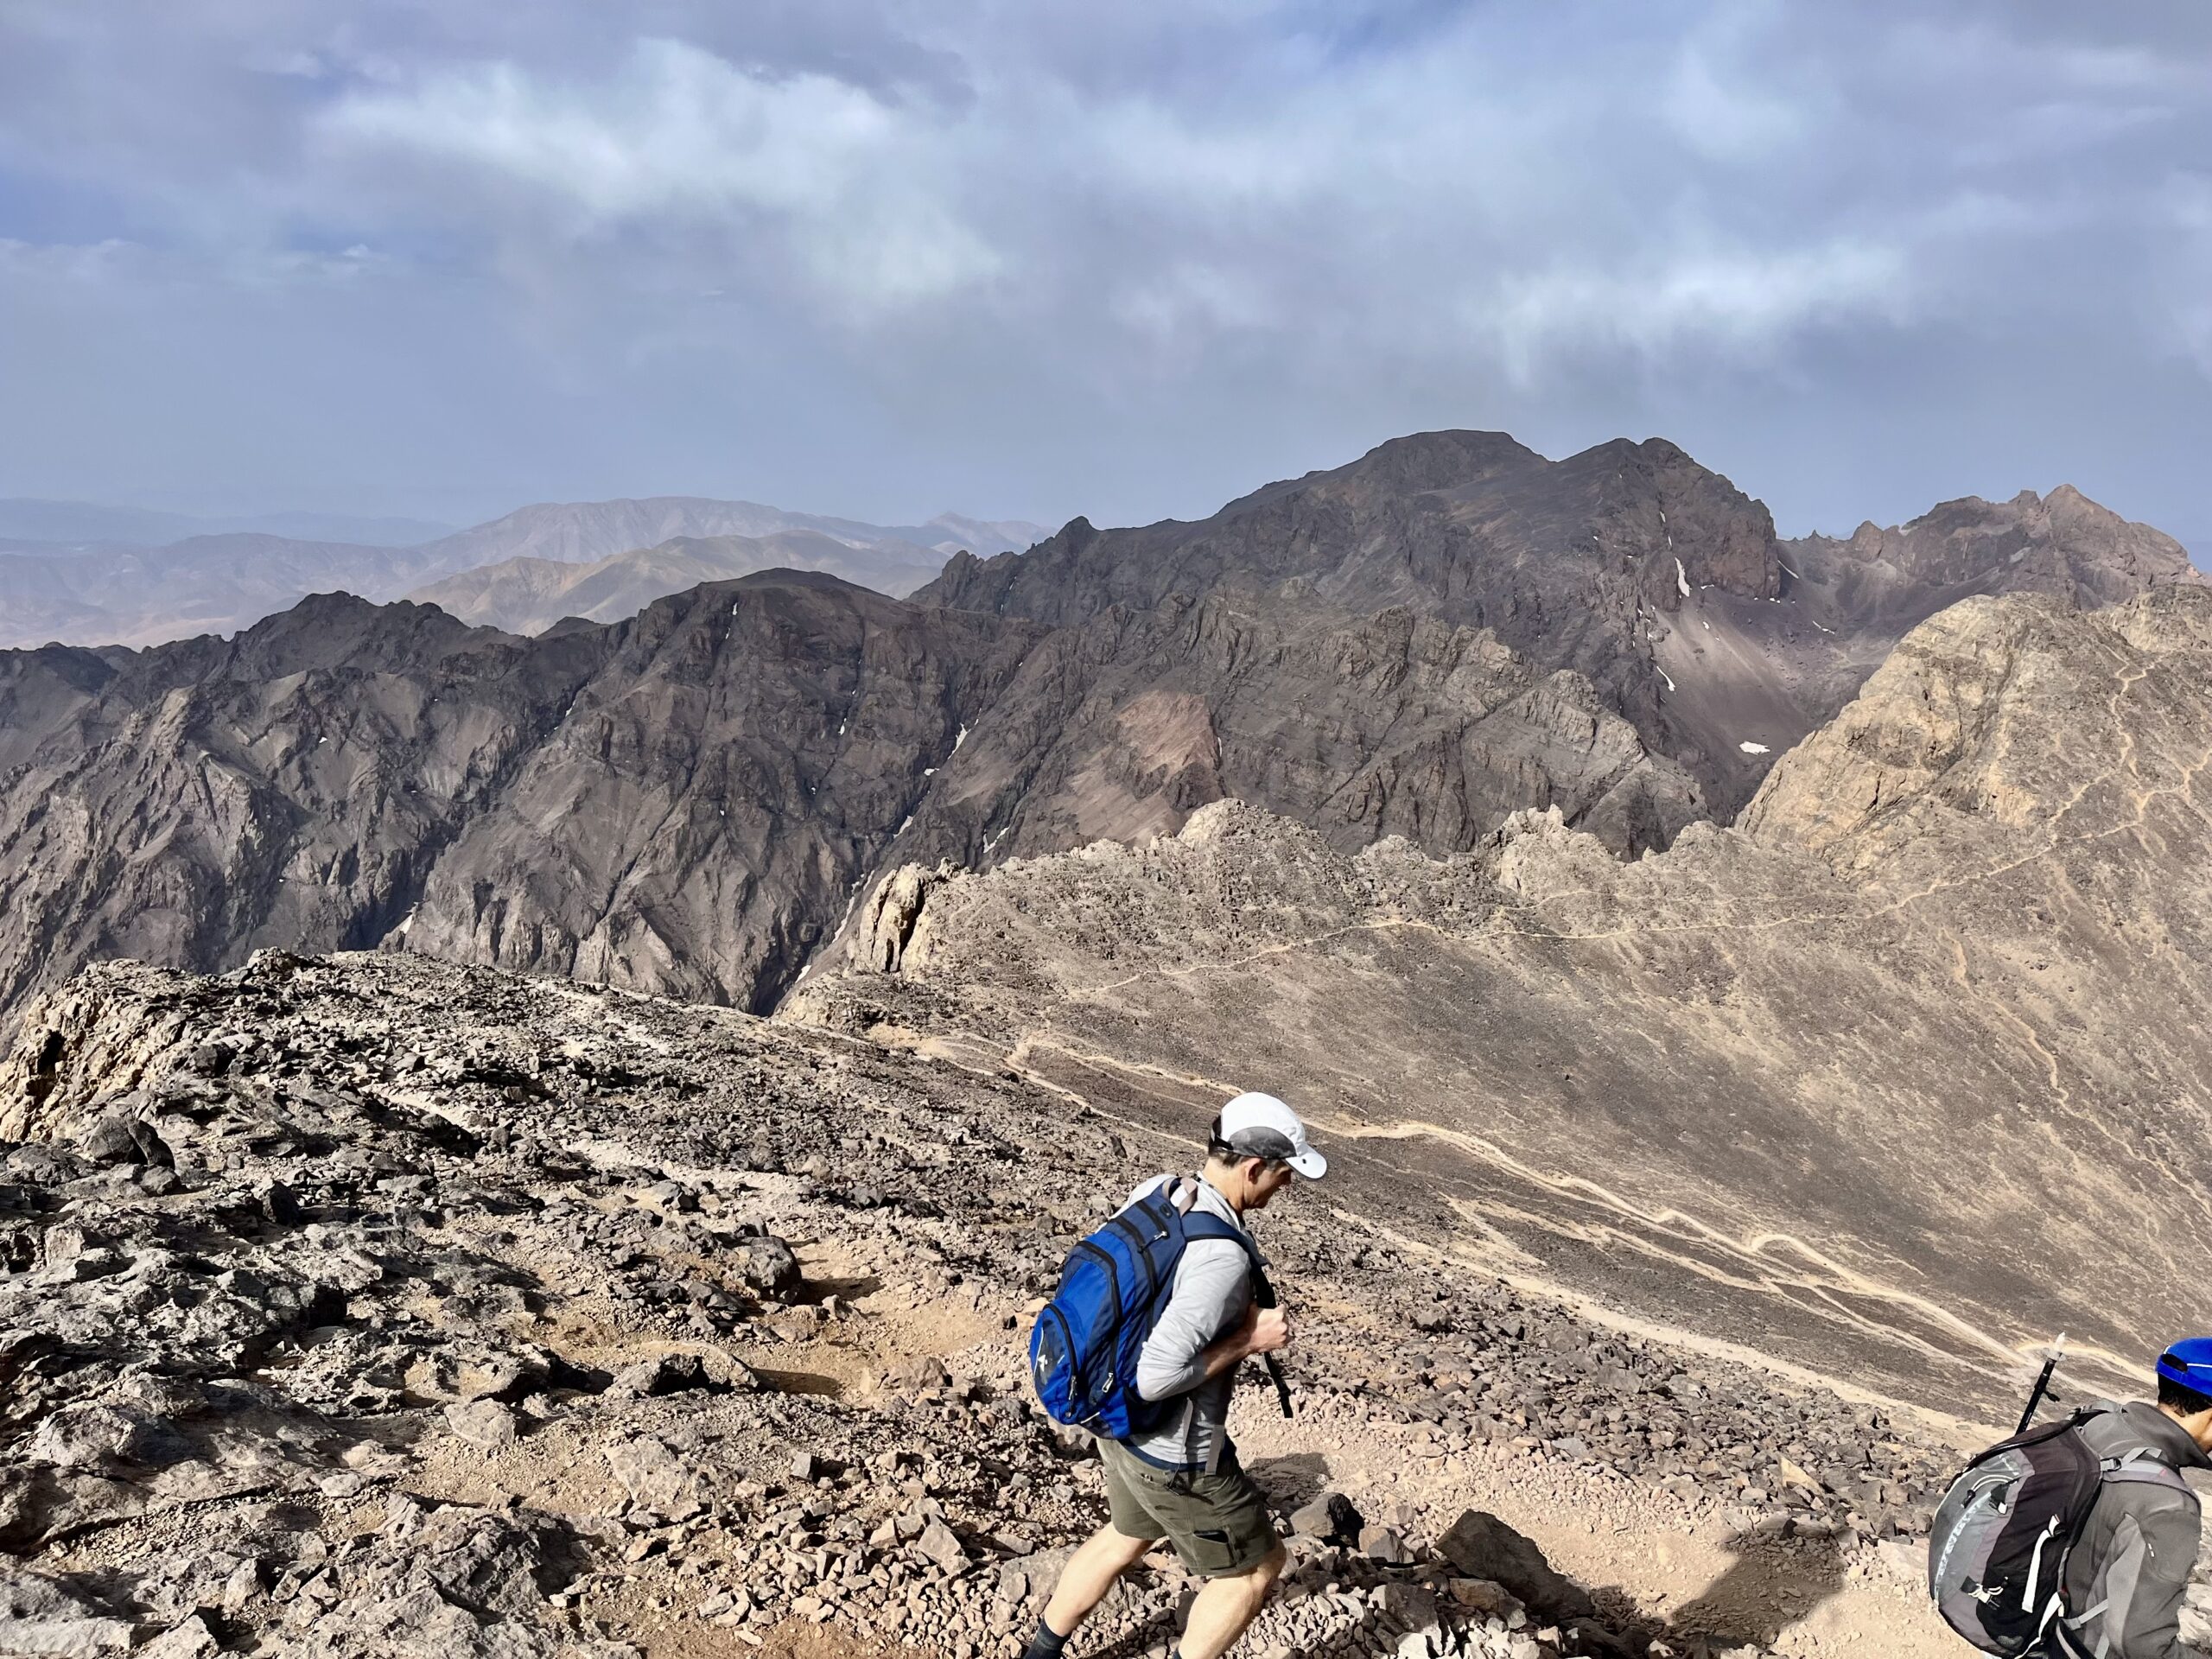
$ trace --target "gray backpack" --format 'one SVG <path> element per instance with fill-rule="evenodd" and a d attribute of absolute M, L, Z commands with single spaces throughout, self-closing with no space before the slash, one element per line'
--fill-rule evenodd
<path fill-rule="evenodd" d="M 1952 1485 L 1936 1512 L 1929 1540 L 1929 1589 L 1949 1628 L 1984 1653 L 2012 1659 L 2038 1652 L 2067 1650 L 2060 1621 L 2075 1614 L 2064 1605 L 2066 1563 L 2106 1480 L 2138 1480 L 2183 1486 L 2176 1471 L 2149 1458 L 2101 1460 L 2079 1432 L 2096 1411 L 2080 1411 L 2065 1421 L 2026 1431 L 1980 1452 Z"/>

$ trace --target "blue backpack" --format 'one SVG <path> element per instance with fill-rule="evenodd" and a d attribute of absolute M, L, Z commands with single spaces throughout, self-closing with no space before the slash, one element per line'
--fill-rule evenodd
<path fill-rule="evenodd" d="M 1166 1306 L 1183 1249 L 1192 1239 L 1230 1239 L 1252 1254 L 1255 1301 L 1263 1308 L 1274 1302 L 1251 1240 L 1243 1231 L 1209 1212 L 1179 1211 L 1172 1198 L 1177 1183 L 1170 1178 L 1075 1245 L 1066 1259 L 1057 1293 L 1038 1315 L 1030 1337 L 1030 1370 L 1040 1403 L 1052 1421 L 1114 1440 L 1127 1440 L 1154 1425 L 1175 1402 L 1142 1400 L 1135 1382 L 1140 1352 Z M 1283 1388 L 1271 1354 L 1269 1370 Z"/>

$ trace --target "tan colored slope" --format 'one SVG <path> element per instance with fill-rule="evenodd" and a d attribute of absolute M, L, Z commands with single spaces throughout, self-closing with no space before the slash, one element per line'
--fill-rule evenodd
<path fill-rule="evenodd" d="M 983 1052 L 1131 1116 L 1185 1120 L 1225 1086 L 1276 1089 L 1365 1151 L 1344 1200 L 1391 1207 L 1468 1255 L 1592 1297 L 1619 1314 L 1974 1410 L 2011 1391 L 2020 1348 L 2061 1328 L 2110 1365 L 2084 1382 L 2128 1376 L 2169 1332 L 2212 1324 L 2199 1269 L 2212 1195 L 2200 1173 L 2212 1111 L 2202 1079 L 2212 1071 L 2212 864 L 2205 858 L 2212 758 L 2212 593 L 2178 588 L 2087 615 L 2041 598 L 1969 601 L 1916 629 L 1845 713 L 1784 759 L 1736 830 L 1694 825 L 1668 852 L 1623 865 L 1593 840 L 1530 812 L 1476 855 L 1436 863 L 1394 842 L 1346 857 L 1294 827 L 1234 804 L 1207 809 L 1175 839 L 1020 862 L 985 877 L 911 874 L 871 895 L 855 953 L 858 970 L 809 989 L 793 1014 Z"/>

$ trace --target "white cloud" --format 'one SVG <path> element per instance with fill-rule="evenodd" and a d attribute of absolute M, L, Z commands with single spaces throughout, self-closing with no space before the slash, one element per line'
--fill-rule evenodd
<path fill-rule="evenodd" d="M 639 41 L 627 66 L 606 81 L 556 81 L 506 61 L 435 72 L 408 87 L 362 89 L 339 100 L 321 119 L 324 136 L 344 149 L 408 156 L 473 175 L 487 191 L 531 191 L 557 208 L 570 234 L 637 224 L 702 222 L 741 238 L 789 236 L 812 282 L 866 311 L 921 302 L 987 280 L 998 267 L 994 251 L 958 217 L 930 174 L 934 134 L 931 113 L 900 108 L 858 86 L 816 73 L 776 77 L 746 70 L 681 41 Z"/>
<path fill-rule="evenodd" d="M 1905 403 L 1942 440 L 1898 444 L 1895 469 L 1936 471 L 1947 452 L 2088 442 L 2113 454 L 2204 434 L 2188 412 L 2155 423 L 2121 387 L 2212 356 L 2206 243 L 2156 182 L 2212 141 L 2202 41 L 2050 0 L 1948 0 L 1863 10 L 1731 0 L 1510 8 L 1408 0 L 1130 0 L 1104 7 L 1008 7 L 1003 0 L 855 0 L 833 7 L 655 0 L 643 41 L 636 10 L 557 0 L 346 0 L 336 7 L 21 0 L 0 9 L 0 238 L 12 292 L 86 327 L 51 357 L 124 363 L 105 340 L 157 314 L 156 340 L 201 343 L 242 388 L 328 375 L 275 360 L 255 318 L 290 307 L 294 359 L 394 330 L 378 360 L 419 363 L 409 383 L 486 411 L 471 431 L 517 435 L 500 462 L 566 495 L 588 487 L 568 474 L 626 444 L 602 486 L 792 493 L 791 474 L 918 475 L 917 507 L 950 498 L 1033 515 L 1201 511 L 1273 467 L 1320 464 L 1421 424 L 1504 424 L 1554 450 L 1630 429 L 1726 445 L 1783 472 L 1824 448 L 1777 422 L 1878 421 Z M 0 429 L 0 451 L 73 466 L 111 430 L 80 385 L 54 401 L 84 416 Z M 414 404 L 399 404 L 359 463 L 379 480 L 493 466 L 449 445 L 413 454 Z M 251 466 L 257 442 L 194 420 L 197 368 L 160 396 L 164 430 Z M 419 341 L 430 316 L 440 338 L 480 344 L 481 387 Z M 2018 488 L 1992 467 L 1935 487 Z M 825 485 L 823 505 L 890 513 Z M 954 490 L 946 467 L 1011 483 Z M 699 476 L 732 454 L 753 472 Z M 1853 493 L 1838 518 L 1884 510 Z"/>
<path fill-rule="evenodd" d="M 1758 149 L 1797 118 L 1746 91 L 1754 34 L 1736 23 L 1694 42 L 1669 89 L 1610 87 L 1594 77 L 1572 98 L 1495 60 L 1491 32 L 1469 19 L 1404 52 L 1374 53 L 1318 78 L 1305 41 L 1282 44 L 1277 70 L 1300 85 L 1270 82 L 1263 45 L 1251 82 L 1200 99 L 1151 81 L 1093 85 L 1071 41 L 1047 59 L 1007 55 L 1016 43 L 982 33 L 963 39 L 965 97 L 877 87 L 816 70 L 770 73 L 673 39 L 638 42 L 612 67 L 556 74 L 508 60 L 430 67 L 406 84 L 358 86 L 321 112 L 318 135 L 343 166 L 373 168 L 394 208 L 493 229 L 510 269 L 562 261 L 573 282 L 639 257 L 699 264 L 694 289 L 770 290 L 841 324 L 908 327 L 917 308 L 962 304 L 977 325 L 1052 331 L 1045 350 L 1087 340 L 1106 383 L 1171 351 L 1193 365 L 1210 346 L 1274 332 L 1323 361 L 1459 351 L 1530 383 L 1554 360 L 1615 345 L 1648 359 L 1712 341 L 1735 353 L 1784 350 L 1794 332 L 1859 310 L 1876 321 L 1898 314 L 1910 251 L 1859 231 L 1847 238 L 1680 226 L 1662 182 L 1690 128 L 1690 151 Z M 597 238 L 615 250 L 600 266 L 563 249 Z"/>
<path fill-rule="evenodd" d="M 1624 270 L 1558 270 L 1512 276 L 1502 283 L 1495 305 L 1478 302 L 1468 321 L 1493 338 L 1517 379 L 1531 381 L 1554 352 L 1600 354 L 1621 347 L 1649 363 L 1694 344 L 1743 356 L 1770 353 L 1800 329 L 1860 321 L 1902 321 L 1912 308 L 1910 261 L 1901 247 L 1847 238 L 1810 248 L 1772 253 L 1751 250 L 1682 251 Z"/>
<path fill-rule="evenodd" d="M 1675 56 L 1660 105 L 1672 130 L 1693 152 L 1711 161 L 1773 165 L 1783 150 L 1818 128 L 1832 113 L 1816 94 L 1821 84 L 1817 73 L 1808 75 L 1787 55 L 1761 52 L 1786 31 L 1787 17 L 1775 4 L 1737 1 L 1721 5 L 1689 32 Z"/>

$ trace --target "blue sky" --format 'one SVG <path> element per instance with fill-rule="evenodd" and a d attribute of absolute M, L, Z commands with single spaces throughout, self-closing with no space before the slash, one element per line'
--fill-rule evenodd
<path fill-rule="evenodd" d="M 2212 542 L 2212 9 L 2186 3 L 1482 3 L 1123 0 L 1107 7 L 983 0 L 296 4 L 282 0 L 0 0 L 0 492 L 235 512 L 301 508 L 478 519 L 524 500 L 666 493 L 733 495 L 897 522 L 940 510 L 1116 523 L 1201 514 L 1233 495 L 1423 427 L 1498 426 L 1554 454 L 1618 435 L 1668 435 L 1771 504 L 1786 531 L 1906 518 L 1947 496 L 2074 483 L 2131 515 Z"/>

